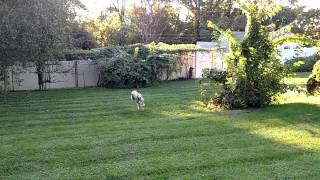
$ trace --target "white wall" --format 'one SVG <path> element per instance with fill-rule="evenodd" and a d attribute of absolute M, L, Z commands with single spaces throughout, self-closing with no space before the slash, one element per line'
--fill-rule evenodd
<path fill-rule="evenodd" d="M 45 83 L 44 87 L 47 89 L 72 88 L 79 87 L 92 87 L 97 86 L 98 81 L 100 72 L 99 73 L 98 65 L 94 61 L 82 60 L 78 60 L 74 61 L 61 61 L 56 64 L 51 64 L 46 66 L 47 71 L 51 73 L 46 73 L 47 75 L 50 74 L 51 83 Z M 13 90 L 17 91 L 22 90 L 38 90 L 38 78 L 34 64 L 29 64 L 28 67 L 16 66 L 10 67 L 8 70 L 8 74 L 9 76 L 8 81 L 7 90 Z M 187 78 L 189 67 L 194 67 L 194 54 L 190 53 L 183 53 L 179 55 L 182 62 L 177 67 L 177 71 L 172 74 L 169 78 L 169 80 L 172 80 L 180 78 Z M 15 73 L 12 77 L 11 69 L 20 69 L 19 73 Z M 4 90 L 4 82 L 0 80 L 0 90 Z M 161 80 L 166 80 L 165 72 Z"/>
<path fill-rule="evenodd" d="M 306 57 L 311 56 L 318 52 L 320 49 L 319 47 L 301 47 L 297 44 L 292 43 L 290 44 L 285 44 L 281 46 L 278 48 L 280 52 L 280 58 L 282 63 L 295 57 Z"/>
<path fill-rule="evenodd" d="M 213 51 L 207 50 L 209 51 L 203 51 L 195 52 L 196 56 L 195 61 L 196 62 L 195 69 L 195 78 L 202 78 L 202 73 L 204 69 L 211 68 L 215 68 L 220 70 L 224 70 L 225 69 L 225 65 L 222 59 L 223 54 L 224 56 L 225 51 L 223 50 L 217 50 Z"/>
<path fill-rule="evenodd" d="M 57 64 L 51 64 L 46 66 L 48 72 L 51 72 L 46 75 L 50 74 L 51 83 L 45 83 L 45 88 L 48 89 L 71 88 L 75 88 L 78 80 L 78 87 L 89 87 L 96 86 L 98 81 L 99 76 L 98 65 L 93 62 L 84 60 L 79 60 L 75 61 L 61 61 Z M 8 76 L 9 74 L 8 82 L 11 83 L 7 86 L 7 90 L 13 90 L 17 91 L 22 90 L 38 90 L 38 77 L 36 73 L 36 68 L 32 63 L 27 67 L 23 67 L 15 66 L 8 69 Z M 24 69 L 19 73 L 17 73 L 12 76 L 11 69 Z M 76 61 L 78 63 L 77 67 L 78 71 L 78 78 L 76 78 L 76 74 L 75 65 Z M 3 89 L 4 85 L 4 81 L 0 81 L 0 85 Z"/>

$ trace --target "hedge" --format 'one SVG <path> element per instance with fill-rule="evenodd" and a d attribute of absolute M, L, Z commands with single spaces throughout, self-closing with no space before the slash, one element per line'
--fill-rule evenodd
<path fill-rule="evenodd" d="M 175 44 L 171 45 L 163 43 L 151 43 L 146 45 L 142 44 L 136 44 L 124 46 L 112 46 L 101 48 L 97 48 L 90 50 L 71 50 L 67 51 L 65 56 L 65 60 L 71 60 L 88 59 L 97 60 L 103 58 L 110 58 L 116 54 L 120 53 L 121 51 L 125 51 L 129 54 L 134 55 L 136 55 L 136 58 L 147 59 L 148 55 L 155 54 L 175 54 L 183 52 L 207 51 L 209 50 L 201 48 L 199 46 L 192 44 Z"/>
<path fill-rule="evenodd" d="M 287 67 L 291 67 L 294 72 L 311 72 L 315 63 L 320 59 L 320 56 L 318 54 L 314 54 L 316 55 L 305 57 L 299 57 L 293 58 L 285 62 L 285 64 Z"/>

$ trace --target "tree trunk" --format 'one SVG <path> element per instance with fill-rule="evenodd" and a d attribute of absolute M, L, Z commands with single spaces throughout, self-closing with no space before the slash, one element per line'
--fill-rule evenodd
<path fill-rule="evenodd" d="M 194 40 L 194 44 L 195 43 L 200 40 L 201 40 L 200 31 L 200 9 L 197 9 L 194 14 L 195 15 L 194 19 L 195 17 L 194 24 L 194 38 L 195 36 Z"/>
<path fill-rule="evenodd" d="M 79 80 L 78 75 L 78 62 L 79 61 L 75 60 L 75 84 L 77 89 L 79 86 L 79 81 L 78 78 Z"/>
<path fill-rule="evenodd" d="M 8 76 L 7 67 L 3 66 L 1 68 L 1 73 L 3 76 L 4 86 L 3 87 L 3 91 L 7 91 L 8 89 L 8 84 L 9 80 L 8 82 Z"/>
<path fill-rule="evenodd" d="M 38 84 L 39 90 L 42 90 L 40 91 L 44 90 L 44 65 L 40 63 L 36 65 L 36 71 L 38 78 Z"/>

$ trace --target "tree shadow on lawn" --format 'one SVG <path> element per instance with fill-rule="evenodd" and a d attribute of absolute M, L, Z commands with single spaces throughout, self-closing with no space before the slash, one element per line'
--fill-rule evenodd
<path fill-rule="evenodd" d="M 320 150 L 320 139 L 316 139 L 320 137 L 320 106 L 316 104 L 302 103 L 287 103 L 289 104 L 273 105 L 267 108 L 243 110 L 233 110 L 220 113 L 212 113 L 222 117 L 227 117 L 230 121 L 226 123 L 236 128 L 246 129 L 249 132 L 280 143 L 290 145 L 307 150 L 316 151 Z"/>
<path fill-rule="evenodd" d="M 192 165 L 188 167 L 188 160 L 182 160 L 186 167 L 172 167 L 162 171 L 160 177 L 168 178 L 180 173 L 179 177 L 211 177 L 232 178 L 245 177 L 251 179 L 254 177 L 259 178 L 287 178 L 291 179 L 295 178 L 318 177 L 320 176 L 318 169 L 320 162 L 320 143 L 319 136 L 320 132 L 319 105 L 303 103 L 290 103 L 292 104 L 275 105 L 270 107 L 259 109 L 251 109 L 248 111 L 226 114 L 220 114 L 205 112 L 201 115 L 195 115 L 195 120 L 200 121 L 211 121 L 213 126 L 220 127 L 224 130 L 231 130 L 222 135 L 222 132 L 203 135 L 208 136 L 214 141 L 211 152 L 202 152 L 201 146 L 194 150 L 200 154 L 193 154 L 200 158 L 198 166 Z M 199 135 L 197 140 L 199 144 L 203 143 Z M 193 157 L 188 155 L 184 158 L 193 160 Z M 156 170 L 147 173 L 150 174 L 158 174 Z M 231 132 L 239 133 L 239 135 L 234 136 Z M 190 173 L 194 170 L 194 174 Z M 191 108 L 190 111 L 195 110 Z M 185 176 L 180 175 L 184 173 Z"/>

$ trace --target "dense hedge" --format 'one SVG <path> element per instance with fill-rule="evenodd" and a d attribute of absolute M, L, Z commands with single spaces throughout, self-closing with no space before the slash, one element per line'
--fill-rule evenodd
<path fill-rule="evenodd" d="M 320 59 L 320 56 L 316 54 L 316 55 L 311 56 L 307 57 L 299 57 L 293 58 L 285 62 L 285 64 L 287 67 L 291 67 L 294 72 L 311 72 L 315 63 Z"/>
<path fill-rule="evenodd" d="M 208 69 L 204 69 L 203 72 L 202 76 L 204 79 L 208 79 L 219 83 L 223 83 L 227 81 L 226 80 L 227 75 L 226 71 L 219 70 L 217 69 L 213 69 L 215 68 L 211 69 L 207 68 Z"/>
<path fill-rule="evenodd" d="M 157 54 L 157 55 L 164 54 L 176 54 L 180 52 L 188 52 L 203 51 L 207 51 L 207 50 L 200 48 L 196 45 L 192 44 L 176 44 L 170 45 L 163 43 L 154 44 L 156 43 L 145 44 L 136 44 L 124 46 L 113 46 L 101 48 L 97 48 L 90 50 L 71 50 L 67 51 L 65 56 L 65 60 L 71 60 L 88 59 L 97 60 L 103 58 L 110 58 L 114 56 L 116 54 L 120 53 L 124 51 L 133 56 L 136 56 L 136 58 L 145 59 L 150 55 Z"/>
<path fill-rule="evenodd" d="M 320 61 L 317 61 L 313 67 L 312 73 L 309 77 L 307 84 L 307 90 L 309 94 L 313 95 L 320 92 Z"/>
<path fill-rule="evenodd" d="M 120 88 L 147 87 L 159 80 L 169 79 L 170 75 L 175 72 L 180 61 L 178 59 L 176 54 L 181 52 L 206 51 L 193 44 L 170 45 L 162 43 L 155 44 L 155 43 L 145 45 L 141 44 L 137 44 L 125 46 L 114 46 L 89 50 L 85 50 L 67 51 L 65 58 L 67 60 L 71 60 L 88 59 L 100 61 L 100 78 L 97 86 L 105 87 Z"/>
<path fill-rule="evenodd" d="M 107 58 L 110 58 L 124 51 L 124 47 L 116 46 L 111 46 L 113 47 L 97 48 L 90 50 L 70 50 L 65 53 L 65 60 L 85 60 L 89 59 L 96 60 Z"/>
<path fill-rule="evenodd" d="M 99 78 L 98 86 L 102 87 L 117 88 L 134 88 L 145 87 L 150 85 L 154 82 L 155 78 L 155 73 L 153 73 L 153 69 L 151 67 L 147 62 L 143 61 L 137 61 L 130 55 L 124 51 L 106 60 L 106 64 L 101 67 L 100 80 Z"/>

